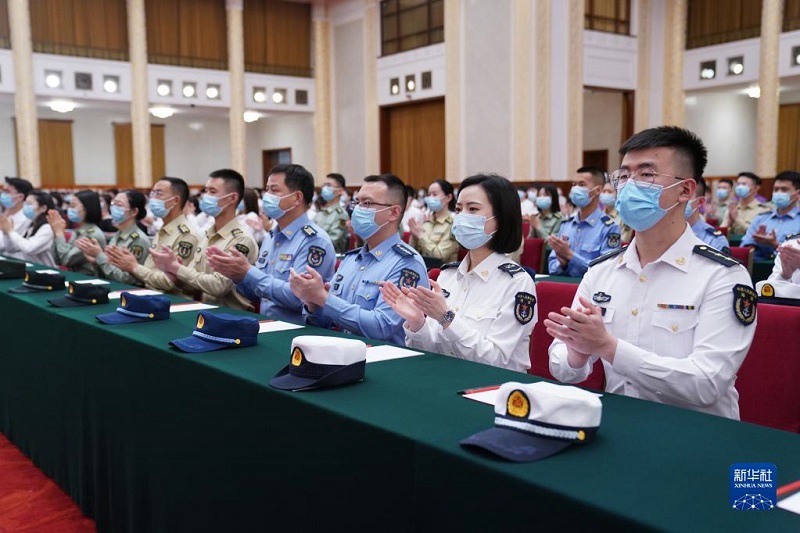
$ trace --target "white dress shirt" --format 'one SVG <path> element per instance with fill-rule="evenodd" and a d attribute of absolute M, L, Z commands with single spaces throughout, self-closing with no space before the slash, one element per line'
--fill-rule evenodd
<path fill-rule="evenodd" d="M 445 295 L 450 308 L 455 312 L 455 318 L 446 330 L 436 320 L 427 316 L 424 326 L 417 332 L 412 332 L 405 326 L 407 346 L 413 347 L 525 373 L 530 367 L 529 345 L 531 333 L 537 319 L 534 280 L 515 263 L 510 262 L 503 254 L 492 253 L 471 271 L 467 272 L 469 256 L 465 257 L 457 267 L 444 268 L 437 280 Z M 528 304 L 528 308 L 522 309 L 520 304 Z"/>
<path fill-rule="evenodd" d="M 755 319 L 747 326 L 737 318 L 736 285 L 752 286 L 747 270 L 739 264 L 728 266 L 692 251 L 697 246 L 709 247 L 696 237 L 687 223 L 684 234 L 657 260 L 642 268 L 636 250 L 636 237 L 625 252 L 601 262 L 590 268 L 580 284 L 572 307 L 577 309 L 579 295 L 605 309 L 603 319 L 608 331 L 618 339 L 613 365 L 603 360 L 606 379 L 606 391 L 682 407 L 739 420 L 738 393 L 735 388 L 736 375 L 750 347 L 756 327 Z M 550 348 L 550 371 L 560 382 L 575 383 L 587 379 L 598 356 L 592 356 L 587 364 L 580 368 L 570 368 L 567 357 L 567 346 L 555 339 Z M 755 309 L 738 300 L 740 311 L 746 316 Z"/>
<path fill-rule="evenodd" d="M 776 254 L 773 271 L 769 277 L 769 281 L 773 281 L 780 282 L 778 281 L 790 282 L 797 285 L 800 285 L 800 268 L 794 271 L 789 279 L 782 277 L 782 265 L 780 255 Z M 800 250 L 800 239 L 790 239 L 785 242 L 783 246 L 791 246 Z"/>
<path fill-rule="evenodd" d="M 13 257 L 30 262 L 54 267 L 56 266 L 53 254 L 53 247 L 54 235 L 50 224 L 46 223 L 39 227 L 35 234 L 28 236 L 29 230 L 24 236 L 12 231 L 7 235 L 0 234 L 5 237 L 5 250 L 7 254 Z"/>
<path fill-rule="evenodd" d="M 12 215 L 5 215 L 12 221 L 14 232 L 20 236 L 24 235 L 33 222 L 25 216 L 23 210 L 21 209 Z M 11 244 L 6 242 L 6 236 L 0 231 L 0 252 L 6 251 L 10 253 L 10 248 Z"/>

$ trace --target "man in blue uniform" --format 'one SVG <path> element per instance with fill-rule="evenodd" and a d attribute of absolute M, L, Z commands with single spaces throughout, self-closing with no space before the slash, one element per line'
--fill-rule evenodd
<path fill-rule="evenodd" d="M 800 198 L 800 174 L 793 171 L 784 171 L 775 176 L 772 201 L 776 208 L 770 212 L 761 214 L 755 217 L 742 240 L 741 246 L 751 246 L 755 248 L 755 259 L 771 259 L 775 257 L 776 248 L 790 236 L 800 232 L 800 211 L 797 206 Z"/>
<path fill-rule="evenodd" d="M 697 186 L 694 199 L 686 204 L 685 212 L 686 218 L 694 234 L 704 242 L 727 255 L 731 255 L 728 241 L 724 234 L 706 222 L 701 216 L 701 209 L 705 206 L 707 185 L 704 178 L 700 177 L 695 179 Z"/>
<path fill-rule="evenodd" d="M 329 287 L 325 286 L 323 278 L 314 269 L 296 270 L 291 274 L 290 283 L 293 293 L 304 302 L 307 323 L 323 327 L 337 327 L 354 334 L 404 345 L 403 319 L 385 302 L 379 290 L 382 283 L 393 283 L 401 287 L 430 286 L 423 260 L 415 250 L 404 244 L 398 234 L 398 227 L 402 220 L 407 194 L 404 183 L 391 173 L 378 176 L 368 176 L 358 194 L 358 201 L 351 218 L 352 229 L 367 243 L 364 247 L 347 253 Z"/>
<path fill-rule="evenodd" d="M 334 273 L 335 255 L 333 245 L 328 235 L 317 225 L 309 220 L 307 212 L 314 193 L 314 178 L 303 166 L 292 164 L 273 166 L 268 177 L 267 188 L 262 201 L 265 214 L 275 221 L 268 238 L 264 239 L 255 265 L 251 266 L 235 253 L 219 253 L 214 249 L 208 249 L 209 263 L 214 270 L 233 280 L 239 293 L 251 299 L 261 298 L 260 313 L 270 318 L 302 324 L 302 303 L 291 291 L 289 285 L 290 270 L 306 271 L 306 265 L 317 271 L 323 280 L 328 281 Z"/>
<path fill-rule="evenodd" d="M 599 196 L 605 181 L 605 173 L 596 167 L 582 167 L 577 170 L 570 193 L 570 199 L 578 208 L 575 214 L 562 223 L 558 235 L 552 235 L 546 240 L 552 250 L 548 260 L 549 274 L 576 277 L 582 277 L 588 268 L 589 262 L 602 255 L 619 248 L 621 243 L 621 235 L 619 225 L 610 217 L 604 213 L 599 201 Z"/>

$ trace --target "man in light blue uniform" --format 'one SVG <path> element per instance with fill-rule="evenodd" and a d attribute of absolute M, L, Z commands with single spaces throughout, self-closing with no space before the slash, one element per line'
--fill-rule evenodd
<path fill-rule="evenodd" d="M 751 246 L 755 248 L 755 259 L 773 259 L 777 248 L 782 243 L 786 241 L 789 236 L 800 232 L 800 211 L 797 204 L 800 199 L 800 174 L 793 171 L 784 171 L 775 176 L 772 200 L 776 207 L 773 211 L 757 215 L 749 227 L 741 242 L 741 246 Z"/>
<path fill-rule="evenodd" d="M 379 289 L 382 283 L 393 283 L 401 287 L 430 286 L 424 263 L 418 252 L 403 243 L 398 234 L 398 226 L 402 220 L 407 194 L 403 182 L 394 175 L 385 174 L 380 176 L 368 176 L 358 194 L 359 203 L 353 212 L 351 222 L 354 232 L 368 243 L 363 247 L 346 254 L 328 289 L 326 288 L 320 275 L 312 270 L 304 272 L 297 269 L 291 276 L 292 291 L 305 303 L 306 323 L 323 327 L 336 327 L 355 334 L 374 339 L 388 341 L 398 345 L 404 345 L 403 319 L 384 301 Z"/>
<path fill-rule="evenodd" d="M 605 182 L 605 172 L 595 167 L 582 167 L 577 170 L 570 194 L 570 200 L 578 207 L 578 211 L 571 217 L 562 223 L 558 235 L 550 235 L 546 241 L 552 250 L 548 259 L 549 273 L 555 275 L 581 277 L 585 274 L 591 261 L 596 258 L 620 247 L 621 241 L 619 225 L 613 219 L 604 213 L 599 203 L 599 196 Z"/>
<path fill-rule="evenodd" d="M 731 255 L 728 241 L 724 234 L 706 222 L 701 216 L 701 209 L 704 209 L 706 200 L 705 196 L 707 188 L 704 178 L 700 177 L 695 180 L 697 184 L 695 192 L 695 198 L 686 204 L 685 213 L 686 218 L 694 234 L 704 242 L 727 255 Z"/>
<path fill-rule="evenodd" d="M 251 299 L 261 298 L 260 312 L 268 318 L 302 324 L 302 303 L 292 292 L 289 286 L 290 270 L 305 271 L 307 265 L 317 271 L 324 281 L 330 280 L 334 272 L 335 254 L 332 242 L 326 232 L 309 220 L 307 213 L 314 191 L 314 178 L 303 166 L 292 164 L 273 166 L 268 177 L 267 188 L 262 201 L 265 214 L 275 221 L 268 237 L 263 241 L 255 266 L 246 265 L 235 257 L 209 253 L 209 264 L 217 271 L 233 280 L 239 293 Z"/>

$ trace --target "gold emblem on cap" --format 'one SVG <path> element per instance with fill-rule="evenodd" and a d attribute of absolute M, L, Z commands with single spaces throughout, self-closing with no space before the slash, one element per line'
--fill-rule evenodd
<path fill-rule="evenodd" d="M 686 261 L 684 257 L 680 257 L 675 260 L 676 264 L 681 265 L 681 266 L 685 264 Z"/>
<path fill-rule="evenodd" d="M 583 430 L 579 430 L 577 433 L 577 437 L 579 441 L 584 441 L 586 437 L 586 435 L 584 431 Z"/>
<path fill-rule="evenodd" d="M 241 340 L 240 339 L 236 339 L 235 338 L 234 343 L 237 345 L 241 344 Z"/>
<path fill-rule="evenodd" d="M 198 329 L 202 329 L 204 325 L 204 319 L 203 315 L 198 315 L 198 318 L 196 328 Z"/>
<path fill-rule="evenodd" d="M 761 291 L 761 296 L 768 297 L 773 297 L 775 293 L 774 292 L 774 287 L 770 284 L 767 283 L 762 286 Z"/>
<path fill-rule="evenodd" d="M 149 318 L 153 319 L 154 318 L 154 314 L 150 313 L 152 314 L 149 314 Z"/>
<path fill-rule="evenodd" d="M 29 273 L 26 272 L 24 280 L 24 282 L 28 282 L 29 280 Z"/>
<path fill-rule="evenodd" d="M 91 302 L 92 304 L 96 304 L 97 302 L 97 300 L 96 299 L 92 299 Z"/>
<path fill-rule="evenodd" d="M 74 285 L 70 284 L 69 289 L 69 294 L 73 294 L 74 292 Z"/>
<path fill-rule="evenodd" d="M 123 296 L 121 296 L 121 307 L 127 307 L 127 301 L 125 297 Z"/>
<path fill-rule="evenodd" d="M 303 353 L 300 347 L 295 347 L 292 352 L 291 363 L 292 366 L 301 366 L 303 359 Z"/>
<path fill-rule="evenodd" d="M 530 411 L 530 403 L 525 393 L 520 390 L 514 390 L 509 396 L 507 400 L 507 413 L 512 416 L 520 418 L 527 418 Z"/>

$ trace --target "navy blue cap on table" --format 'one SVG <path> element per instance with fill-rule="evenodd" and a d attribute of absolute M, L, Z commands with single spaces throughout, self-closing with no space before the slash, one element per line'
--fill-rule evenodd
<path fill-rule="evenodd" d="M 141 296 L 125 291 L 120 295 L 120 303 L 115 312 L 96 316 L 96 319 L 105 324 L 123 324 L 139 322 L 150 322 L 169 319 L 171 302 L 168 297 L 159 295 L 151 295 Z"/>
<path fill-rule="evenodd" d="M 64 297 L 48 300 L 50 304 L 56 307 L 77 307 L 104 304 L 109 302 L 108 294 L 110 289 L 104 285 L 97 285 L 89 283 L 80 283 L 70 282 L 67 293 Z"/>
<path fill-rule="evenodd" d="M 602 411 L 602 403 L 596 394 L 574 387 L 542 382 L 527 384 L 509 382 L 499 388 L 495 406 L 495 427 L 475 434 L 461 441 L 461 446 L 481 448 L 510 461 L 519 462 L 530 462 L 551 456 L 574 444 L 587 444 L 593 440 L 600 424 Z"/>
<path fill-rule="evenodd" d="M 10 259 L 0 258 L 0 279 L 21 279 L 24 277 L 26 270 L 26 263 L 21 261 Z"/>
<path fill-rule="evenodd" d="M 366 344 L 360 340 L 321 336 L 300 336 L 293 339 L 290 363 L 271 379 L 270 383 L 272 387 L 284 390 L 299 390 L 337 386 L 357 382 L 364 379 L 366 358 Z"/>
<path fill-rule="evenodd" d="M 50 273 L 46 272 L 28 271 L 25 275 L 24 280 L 21 286 L 15 287 L 8 290 L 12 293 L 25 293 L 46 292 L 65 289 L 65 278 L 64 274 L 58 272 Z"/>
<path fill-rule="evenodd" d="M 256 345 L 260 325 L 256 318 L 222 313 L 216 315 L 206 311 L 201 311 L 198 315 L 195 328 L 190 337 L 170 341 L 169 344 L 184 352 L 199 353 L 229 348 L 247 347 Z"/>

